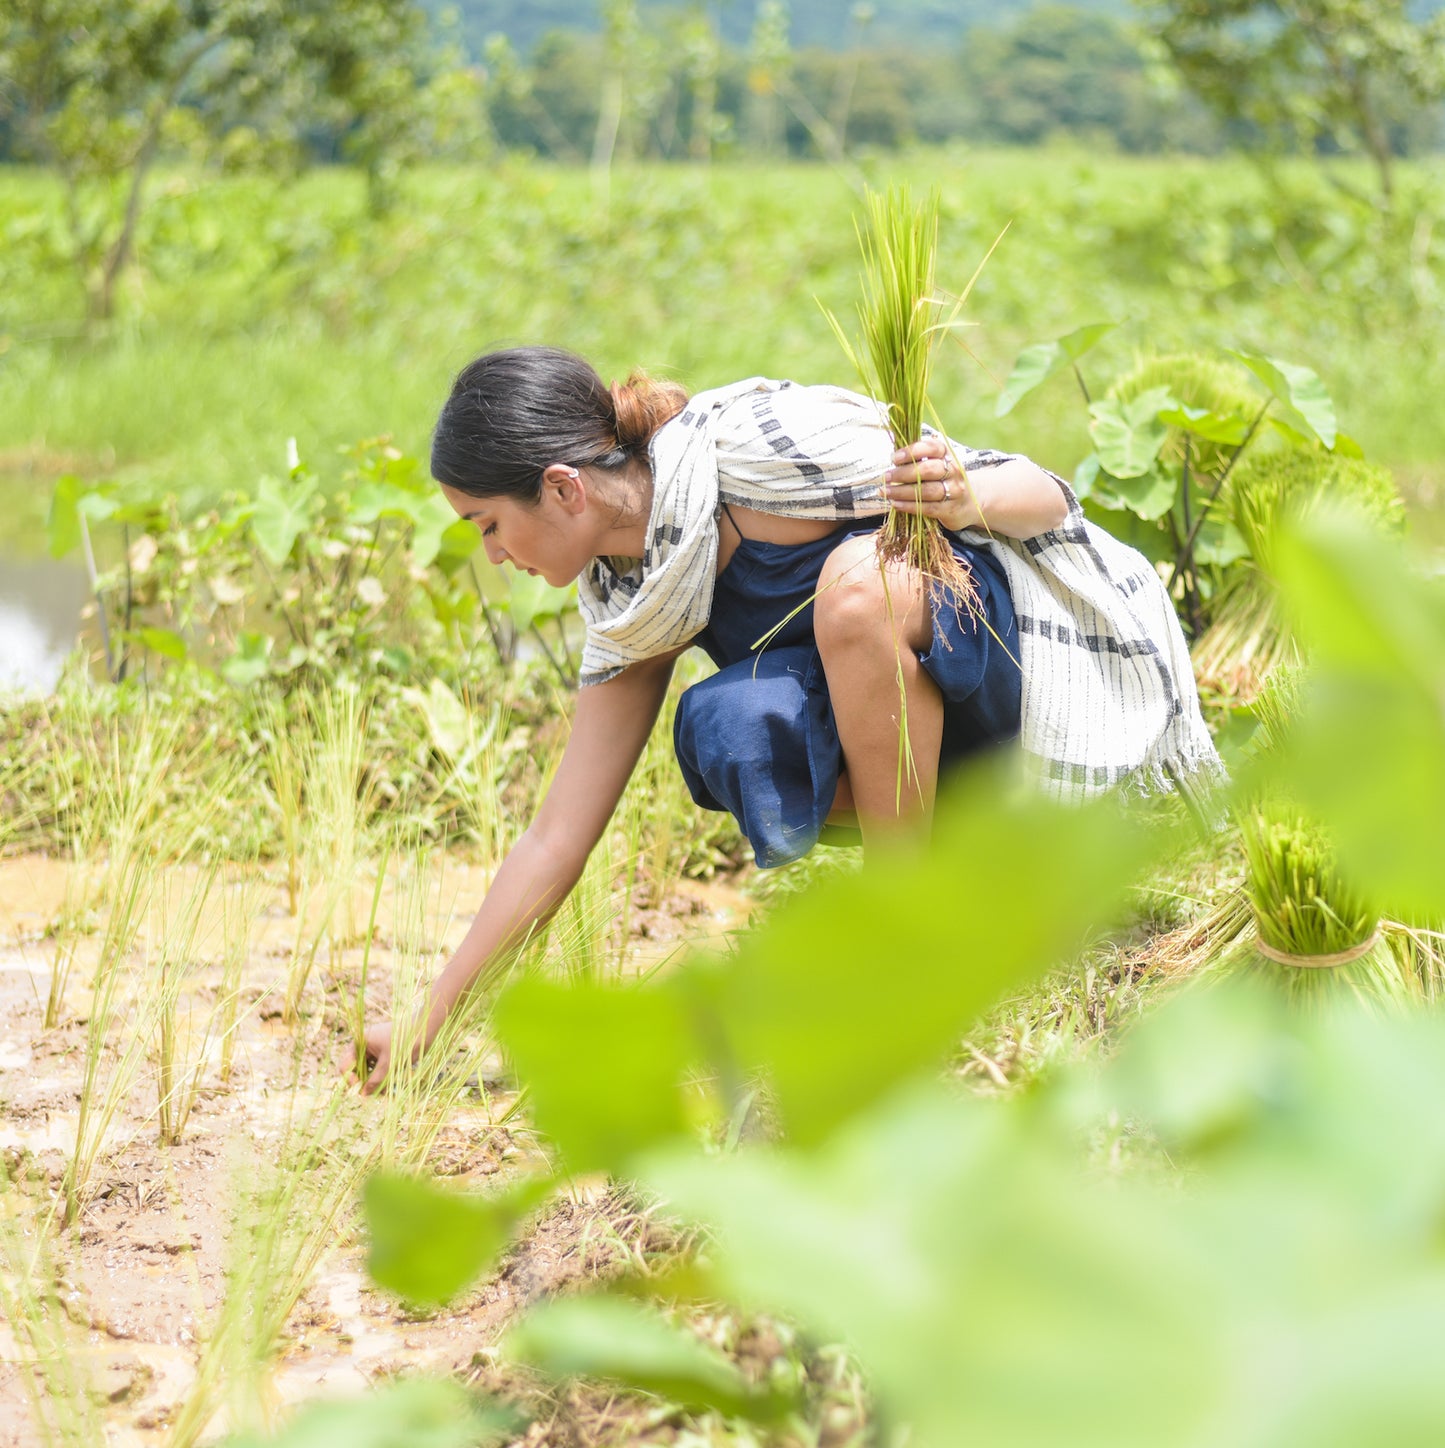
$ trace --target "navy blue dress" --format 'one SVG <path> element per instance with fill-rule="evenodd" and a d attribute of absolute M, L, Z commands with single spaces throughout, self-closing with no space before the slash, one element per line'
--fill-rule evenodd
<path fill-rule="evenodd" d="M 720 672 L 687 689 L 680 699 L 673 732 L 677 756 L 692 797 L 700 807 L 732 812 L 762 868 L 782 865 L 805 855 L 817 842 L 836 793 L 842 756 L 822 665 L 813 636 L 813 600 L 823 564 L 834 548 L 851 535 L 876 531 L 877 519 L 863 526 L 850 522 L 815 542 L 787 546 L 744 537 L 717 581 L 709 624 L 694 641 L 708 653 Z M 1003 569 L 989 552 L 953 538 L 954 552 L 973 572 L 988 625 L 942 599 L 934 610 L 934 641 L 920 661 L 942 693 L 945 711 L 939 765 L 948 765 L 985 746 L 1014 737 L 1019 731 L 1021 683 L 1014 612 Z"/>

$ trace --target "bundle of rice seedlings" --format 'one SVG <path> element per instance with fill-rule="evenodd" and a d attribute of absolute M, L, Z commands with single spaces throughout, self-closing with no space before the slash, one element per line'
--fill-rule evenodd
<path fill-rule="evenodd" d="M 1240 822 L 1246 860 L 1245 891 L 1256 927 L 1220 963 L 1222 968 L 1264 975 L 1296 1002 L 1308 1007 L 1346 995 L 1376 1004 L 1405 1004 L 1420 997 L 1419 979 L 1401 961 L 1381 931 L 1379 915 L 1339 873 L 1326 833 L 1288 806 L 1278 803 L 1257 805 L 1243 814 Z"/>
<path fill-rule="evenodd" d="M 1108 398 L 1125 403 L 1144 393 L 1160 387 L 1168 387 L 1174 398 L 1190 408 L 1249 419 L 1259 410 L 1259 400 L 1244 382 L 1239 366 L 1208 355 L 1191 353 L 1164 353 L 1140 358 L 1132 369 L 1116 378 L 1107 391 Z M 1235 451 L 1235 446 L 1193 437 L 1190 449 L 1190 474 L 1205 482 L 1221 475 Z M 1171 428 L 1161 453 L 1167 461 L 1180 464 L 1184 455 L 1183 430 Z"/>
<path fill-rule="evenodd" d="M 1249 547 L 1249 558 L 1234 569 L 1214 600 L 1212 622 L 1196 643 L 1192 658 L 1201 687 L 1245 701 L 1254 698 L 1264 682 L 1280 665 L 1298 661 L 1298 651 L 1277 599 L 1273 583 L 1274 547 L 1282 523 L 1328 501 L 1346 502 L 1384 530 L 1397 531 L 1404 526 L 1404 506 L 1389 470 L 1356 459 L 1304 448 L 1251 454 L 1232 474 L 1224 495 L 1227 513 Z"/>
<path fill-rule="evenodd" d="M 1387 919 L 1381 922 L 1381 933 L 1403 970 L 1417 982 L 1419 991 L 1425 1000 L 1433 1005 L 1445 999 L 1445 922 L 1437 921 L 1427 925 Z"/>
<path fill-rule="evenodd" d="M 922 437 L 933 360 L 939 338 L 953 324 L 936 289 L 935 274 L 940 198 L 935 188 L 917 205 L 906 185 L 866 194 L 867 224 L 857 232 L 863 256 L 862 299 L 857 307 L 862 339 L 855 347 L 831 312 L 827 319 L 871 395 L 888 405 L 889 424 L 895 447 L 907 447 Z M 879 561 L 904 561 L 935 587 L 951 589 L 962 605 L 977 613 L 977 587 L 935 520 L 923 515 L 893 511 L 880 532 Z M 951 310 L 955 315 L 973 285 L 972 281 Z"/>

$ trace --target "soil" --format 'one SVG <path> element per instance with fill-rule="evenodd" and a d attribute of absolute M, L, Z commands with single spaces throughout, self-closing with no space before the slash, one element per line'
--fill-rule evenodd
<path fill-rule="evenodd" d="M 229 880 L 225 889 L 259 891 L 243 974 L 244 1004 L 228 1083 L 211 1063 L 179 1146 L 157 1144 L 153 1063 L 145 1062 L 98 1163 L 74 1229 L 55 1234 L 52 1248 L 60 1296 L 111 1445 L 158 1445 L 194 1387 L 200 1351 L 225 1289 L 238 1161 L 268 1139 L 292 1082 L 317 1098 L 327 1094 L 342 1015 L 332 984 L 356 968 L 361 941 L 315 968 L 302 1021 L 293 1028 L 280 1020 L 280 1001 L 298 927 L 277 880 Z M 448 1310 L 419 1318 L 367 1284 L 364 1241 L 347 1232 L 327 1250 L 291 1317 L 272 1386 L 281 1404 L 356 1392 L 395 1373 L 447 1372 L 523 1402 L 533 1420 L 521 1442 L 671 1441 L 676 1426 L 614 1396 L 573 1389 L 556 1396 L 496 1361 L 498 1342 L 519 1308 L 540 1296 L 673 1250 L 672 1232 L 604 1182 L 581 1184 L 546 1209 L 494 1274 Z M 30 855 L 0 862 L 0 1156 L 39 1212 L 55 1202 L 75 1137 L 90 997 L 86 987 L 99 946 L 94 919 L 75 919 L 76 867 Z M 523 1171 L 541 1151 L 521 1125 L 503 1063 L 497 1059 L 443 1128 L 429 1159 L 435 1171 L 476 1188 Z M 667 899 L 633 906 L 631 958 L 658 959 L 689 939 L 724 936 L 745 921 L 751 902 L 728 886 L 684 881 Z M 448 859 L 428 896 L 428 945 L 454 948 L 486 886 L 483 870 Z M 14 1334 L 0 1323 L 0 1448 L 26 1448 L 44 1441 L 31 1417 Z M 44 1006 L 58 951 L 81 931 L 59 1026 L 43 1029 Z M 396 951 L 380 924 L 370 952 L 368 1000 L 388 1001 Z M 220 962 L 200 962 L 188 989 L 202 1007 L 220 989 Z M 365 924 L 372 894 L 369 882 L 340 907 Z M 177 869 L 173 905 L 194 875 Z M 377 921 L 386 922 L 395 883 L 389 881 Z M 219 1414 L 206 1429 L 212 1440 L 226 1428 Z"/>

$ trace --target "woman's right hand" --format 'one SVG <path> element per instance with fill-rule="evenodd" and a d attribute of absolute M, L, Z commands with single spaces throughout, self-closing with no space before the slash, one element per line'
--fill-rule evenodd
<path fill-rule="evenodd" d="M 393 1026 L 391 1022 L 379 1022 L 366 1027 L 363 1036 L 363 1049 L 359 1059 L 354 1048 L 344 1060 L 342 1069 L 345 1074 L 354 1073 L 361 1085 L 362 1094 L 371 1095 L 384 1084 L 390 1069 Z"/>

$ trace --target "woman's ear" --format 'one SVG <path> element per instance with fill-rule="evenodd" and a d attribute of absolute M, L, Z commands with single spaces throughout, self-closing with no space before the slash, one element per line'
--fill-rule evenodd
<path fill-rule="evenodd" d="M 580 513 L 585 506 L 587 494 L 586 481 L 578 469 L 559 463 L 553 463 L 545 469 L 542 476 L 543 492 L 551 494 L 564 509 L 571 513 Z"/>

